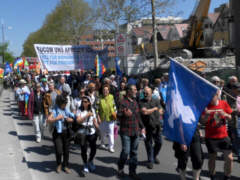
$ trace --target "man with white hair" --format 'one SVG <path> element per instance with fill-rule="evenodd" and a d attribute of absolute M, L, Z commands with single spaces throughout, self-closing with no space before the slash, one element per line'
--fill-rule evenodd
<path fill-rule="evenodd" d="M 66 87 L 64 88 L 69 90 L 69 92 L 68 92 L 70 96 L 71 94 L 71 90 L 70 86 L 66 83 L 64 82 L 66 81 L 64 76 L 61 76 L 59 81 L 59 85 L 57 89 L 61 91 L 62 93 L 63 91 L 63 87 Z"/>
<path fill-rule="evenodd" d="M 118 88 L 117 82 L 115 80 L 115 75 L 112 74 L 110 77 L 111 83 L 111 85 L 115 87 L 116 88 Z"/>
<path fill-rule="evenodd" d="M 215 76 L 211 77 L 211 82 L 215 85 L 219 87 L 220 85 L 220 78 L 218 76 Z"/>

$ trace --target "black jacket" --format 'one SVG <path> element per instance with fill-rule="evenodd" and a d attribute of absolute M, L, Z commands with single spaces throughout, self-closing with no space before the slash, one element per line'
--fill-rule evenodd
<path fill-rule="evenodd" d="M 33 109 L 34 114 L 38 114 L 43 113 L 43 94 L 41 91 L 39 98 L 36 91 L 34 91 L 34 111 Z"/>

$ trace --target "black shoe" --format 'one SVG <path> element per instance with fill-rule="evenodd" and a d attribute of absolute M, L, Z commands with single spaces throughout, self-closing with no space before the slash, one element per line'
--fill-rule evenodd
<path fill-rule="evenodd" d="M 215 175 L 210 175 L 210 179 L 213 180 L 217 180 L 217 179 Z"/>
<path fill-rule="evenodd" d="M 160 160 L 157 158 L 155 158 L 154 161 L 155 164 L 160 164 Z"/>
<path fill-rule="evenodd" d="M 124 170 L 122 169 L 120 170 L 118 170 L 117 175 L 119 178 L 123 178 L 125 175 Z"/>
<path fill-rule="evenodd" d="M 149 169 L 153 169 L 153 163 L 149 162 L 147 164 L 147 168 Z"/>
<path fill-rule="evenodd" d="M 141 180 L 141 179 L 135 172 L 133 173 L 129 173 L 130 178 L 132 178 L 134 180 Z"/>
<path fill-rule="evenodd" d="M 230 176 L 224 176 L 224 180 L 230 180 L 231 179 Z"/>

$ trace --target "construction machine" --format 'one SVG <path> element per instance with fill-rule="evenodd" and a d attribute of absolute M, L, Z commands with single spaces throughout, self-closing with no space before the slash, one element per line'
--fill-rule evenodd
<path fill-rule="evenodd" d="M 211 1 L 212 0 L 198 0 L 194 10 L 188 21 L 189 21 L 189 24 L 186 36 L 179 40 L 170 41 L 172 40 L 166 40 L 158 41 L 158 49 L 159 55 L 167 55 L 172 57 L 181 56 L 187 58 L 191 58 L 192 54 L 194 54 L 198 48 L 206 47 L 204 43 L 203 28 L 204 20 L 208 17 L 208 13 Z M 142 44 L 135 49 L 135 53 L 139 52 L 144 55 L 151 58 L 153 56 L 154 52 L 153 44 L 151 42 L 147 42 L 149 43 Z"/>

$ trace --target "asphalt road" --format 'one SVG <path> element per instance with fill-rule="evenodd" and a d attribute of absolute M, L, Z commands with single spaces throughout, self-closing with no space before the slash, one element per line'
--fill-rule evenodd
<path fill-rule="evenodd" d="M 81 159 L 80 148 L 75 145 L 71 145 L 70 154 L 70 167 L 73 173 L 69 174 L 62 172 L 58 175 L 55 171 L 56 165 L 52 140 L 50 135 L 47 130 L 45 131 L 46 137 L 41 143 L 37 143 L 36 144 L 31 120 L 25 120 L 19 116 L 17 107 L 14 98 L 13 92 L 9 90 L 3 90 L 0 104 L 6 108 L 1 112 L 1 119 L 7 119 L 13 123 L 15 128 L 9 129 L 7 133 L 10 136 L 17 137 L 19 141 L 15 143 L 19 144 L 17 151 L 21 151 L 21 156 L 23 156 L 19 163 L 26 164 L 32 180 L 49 180 L 47 179 L 56 180 L 76 180 L 80 178 L 99 180 L 114 179 L 118 179 L 116 175 L 117 171 L 117 163 L 121 149 L 121 144 L 119 136 L 116 140 L 115 145 L 115 153 L 110 153 L 105 150 L 98 149 L 95 160 L 96 169 L 94 173 L 89 173 L 84 177 L 82 172 L 83 164 Z M 159 155 L 160 165 L 154 165 L 154 169 L 150 170 L 146 168 L 146 159 L 147 161 L 146 153 L 143 141 L 140 142 L 138 154 L 139 164 L 137 170 L 137 172 L 143 180 L 175 180 L 179 179 L 178 175 L 176 171 L 177 162 L 174 156 L 174 153 L 172 149 L 172 143 L 168 141 L 164 138 L 162 149 Z M 223 161 L 221 157 L 221 153 L 219 153 L 218 159 L 216 164 L 217 175 L 220 179 L 223 175 Z M 240 180 L 240 164 L 236 162 L 236 157 L 234 157 L 235 161 L 232 176 L 232 180 Z M 203 145 L 205 158 L 203 168 L 201 175 L 202 179 L 208 179 L 207 162 L 207 154 L 205 145 Z M 191 160 L 189 159 L 187 171 L 187 177 L 192 180 L 191 169 Z M 128 173 L 128 165 L 125 168 L 125 173 Z M 127 175 L 124 180 L 130 179 Z M 2 127 L 2 121 L 0 125 Z"/>

